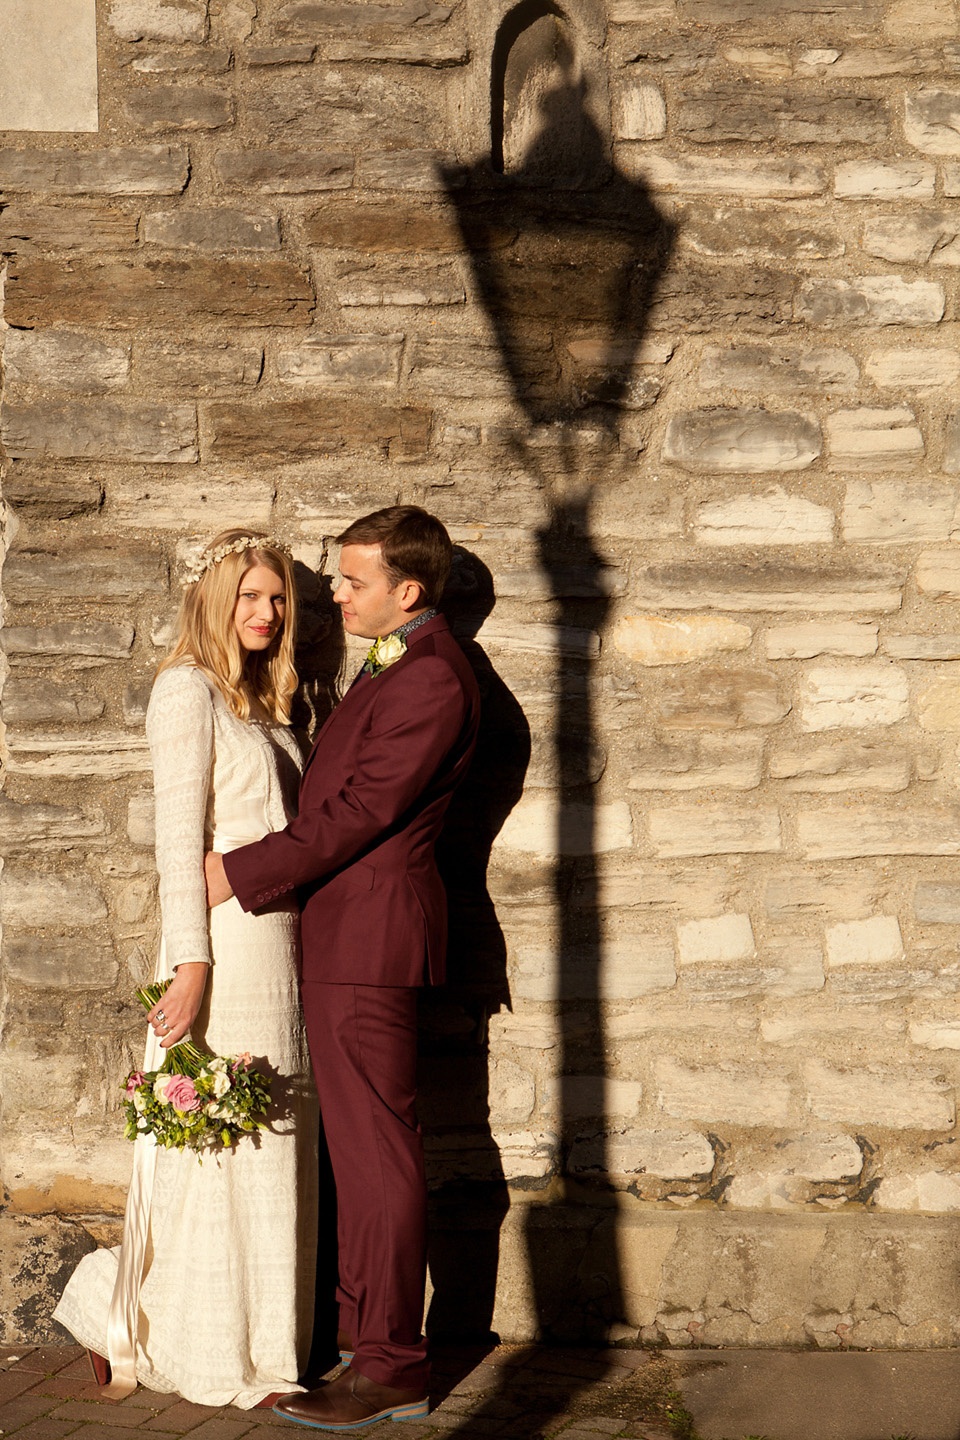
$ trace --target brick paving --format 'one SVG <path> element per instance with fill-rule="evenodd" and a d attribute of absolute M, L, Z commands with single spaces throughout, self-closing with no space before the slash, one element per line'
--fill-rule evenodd
<path fill-rule="evenodd" d="M 395 1440 L 443 1440 L 447 1437 L 499 1437 L 503 1440 L 530 1440 L 561 1435 L 567 1440 L 599 1440 L 603 1437 L 622 1437 L 626 1440 L 671 1440 L 670 1415 L 663 1412 L 674 1378 L 666 1360 L 643 1351 L 554 1349 L 532 1346 L 499 1346 L 492 1348 L 442 1348 L 435 1352 L 431 1412 L 427 1421 L 383 1422 L 360 1433 L 390 1435 Z M 282 1420 L 269 1410 L 205 1407 L 142 1389 L 120 1402 L 105 1401 L 93 1382 L 83 1350 L 75 1345 L 32 1347 L 0 1346 L 0 1434 L 22 1440 L 143 1440 L 143 1433 L 199 1440 L 303 1440 L 305 1429 Z"/>

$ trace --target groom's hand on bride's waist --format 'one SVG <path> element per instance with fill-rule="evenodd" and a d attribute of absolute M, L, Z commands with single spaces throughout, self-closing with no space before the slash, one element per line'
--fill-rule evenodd
<path fill-rule="evenodd" d="M 225 874 L 222 855 L 212 851 L 206 853 L 204 857 L 204 866 L 207 889 L 208 907 L 213 908 L 231 898 L 234 892 Z"/>

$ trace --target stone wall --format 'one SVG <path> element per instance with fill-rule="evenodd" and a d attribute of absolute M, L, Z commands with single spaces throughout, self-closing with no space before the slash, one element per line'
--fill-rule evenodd
<path fill-rule="evenodd" d="M 461 547 L 450 609 L 483 681 L 488 710 L 480 764 L 444 847 L 454 907 L 450 991 L 425 998 L 423 1104 L 434 1205 L 432 1329 L 710 1343 L 902 1346 L 960 1344 L 956 1246 L 960 808 L 956 793 L 960 703 L 960 367 L 956 274 L 960 259 L 960 28 L 953 0 L 582 0 L 511 7 L 503 0 L 102 0 L 98 133 L 7 133 L 0 147 L 6 539 L 2 922 L 4 1339 L 46 1337 L 51 1296 L 81 1251 L 115 1234 L 131 1158 L 118 1126 L 118 1084 L 142 1043 L 132 984 L 148 975 L 157 938 L 144 701 L 175 610 L 181 561 L 225 523 L 266 525 L 291 539 L 305 579 L 315 707 L 340 656 L 329 614 L 330 538 L 353 515 L 402 498 L 438 512 Z"/>

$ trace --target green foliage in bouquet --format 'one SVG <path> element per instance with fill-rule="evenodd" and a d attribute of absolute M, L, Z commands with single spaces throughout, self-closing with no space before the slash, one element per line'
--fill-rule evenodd
<path fill-rule="evenodd" d="M 234 1146 L 243 1135 L 266 1128 L 265 1116 L 270 1102 L 270 1078 L 253 1068 L 250 1054 L 218 1057 L 199 1049 L 188 1039 L 170 1047 L 161 1068 L 153 1072 L 131 1071 L 124 1084 L 125 1137 L 134 1141 L 139 1135 L 153 1134 L 157 1144 L 165 1148 L 192 1149 L 202 1161 L 203 1152 Z M 146 1010 L 153 1008 L 168 987 L 169 980 L 137 989 L 137 997 Z"/>

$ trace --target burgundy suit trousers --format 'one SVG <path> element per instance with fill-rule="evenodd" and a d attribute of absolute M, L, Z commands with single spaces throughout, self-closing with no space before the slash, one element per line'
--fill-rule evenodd
<path fill-rule="evenodd" d="M 356 1349 L 352 1367 L 377 1383 L 426 1391 L 429 1377 L 426 1342 L 422 1330 L 426 1259 L 426 1190 L 421 1132 L 416 1116 L 417 996 L 416 988 L 306 982 L 302 986 L 303 1007 L 325 1132 L 337 1191 L 340 1327 L 352 1335 Z"/>

